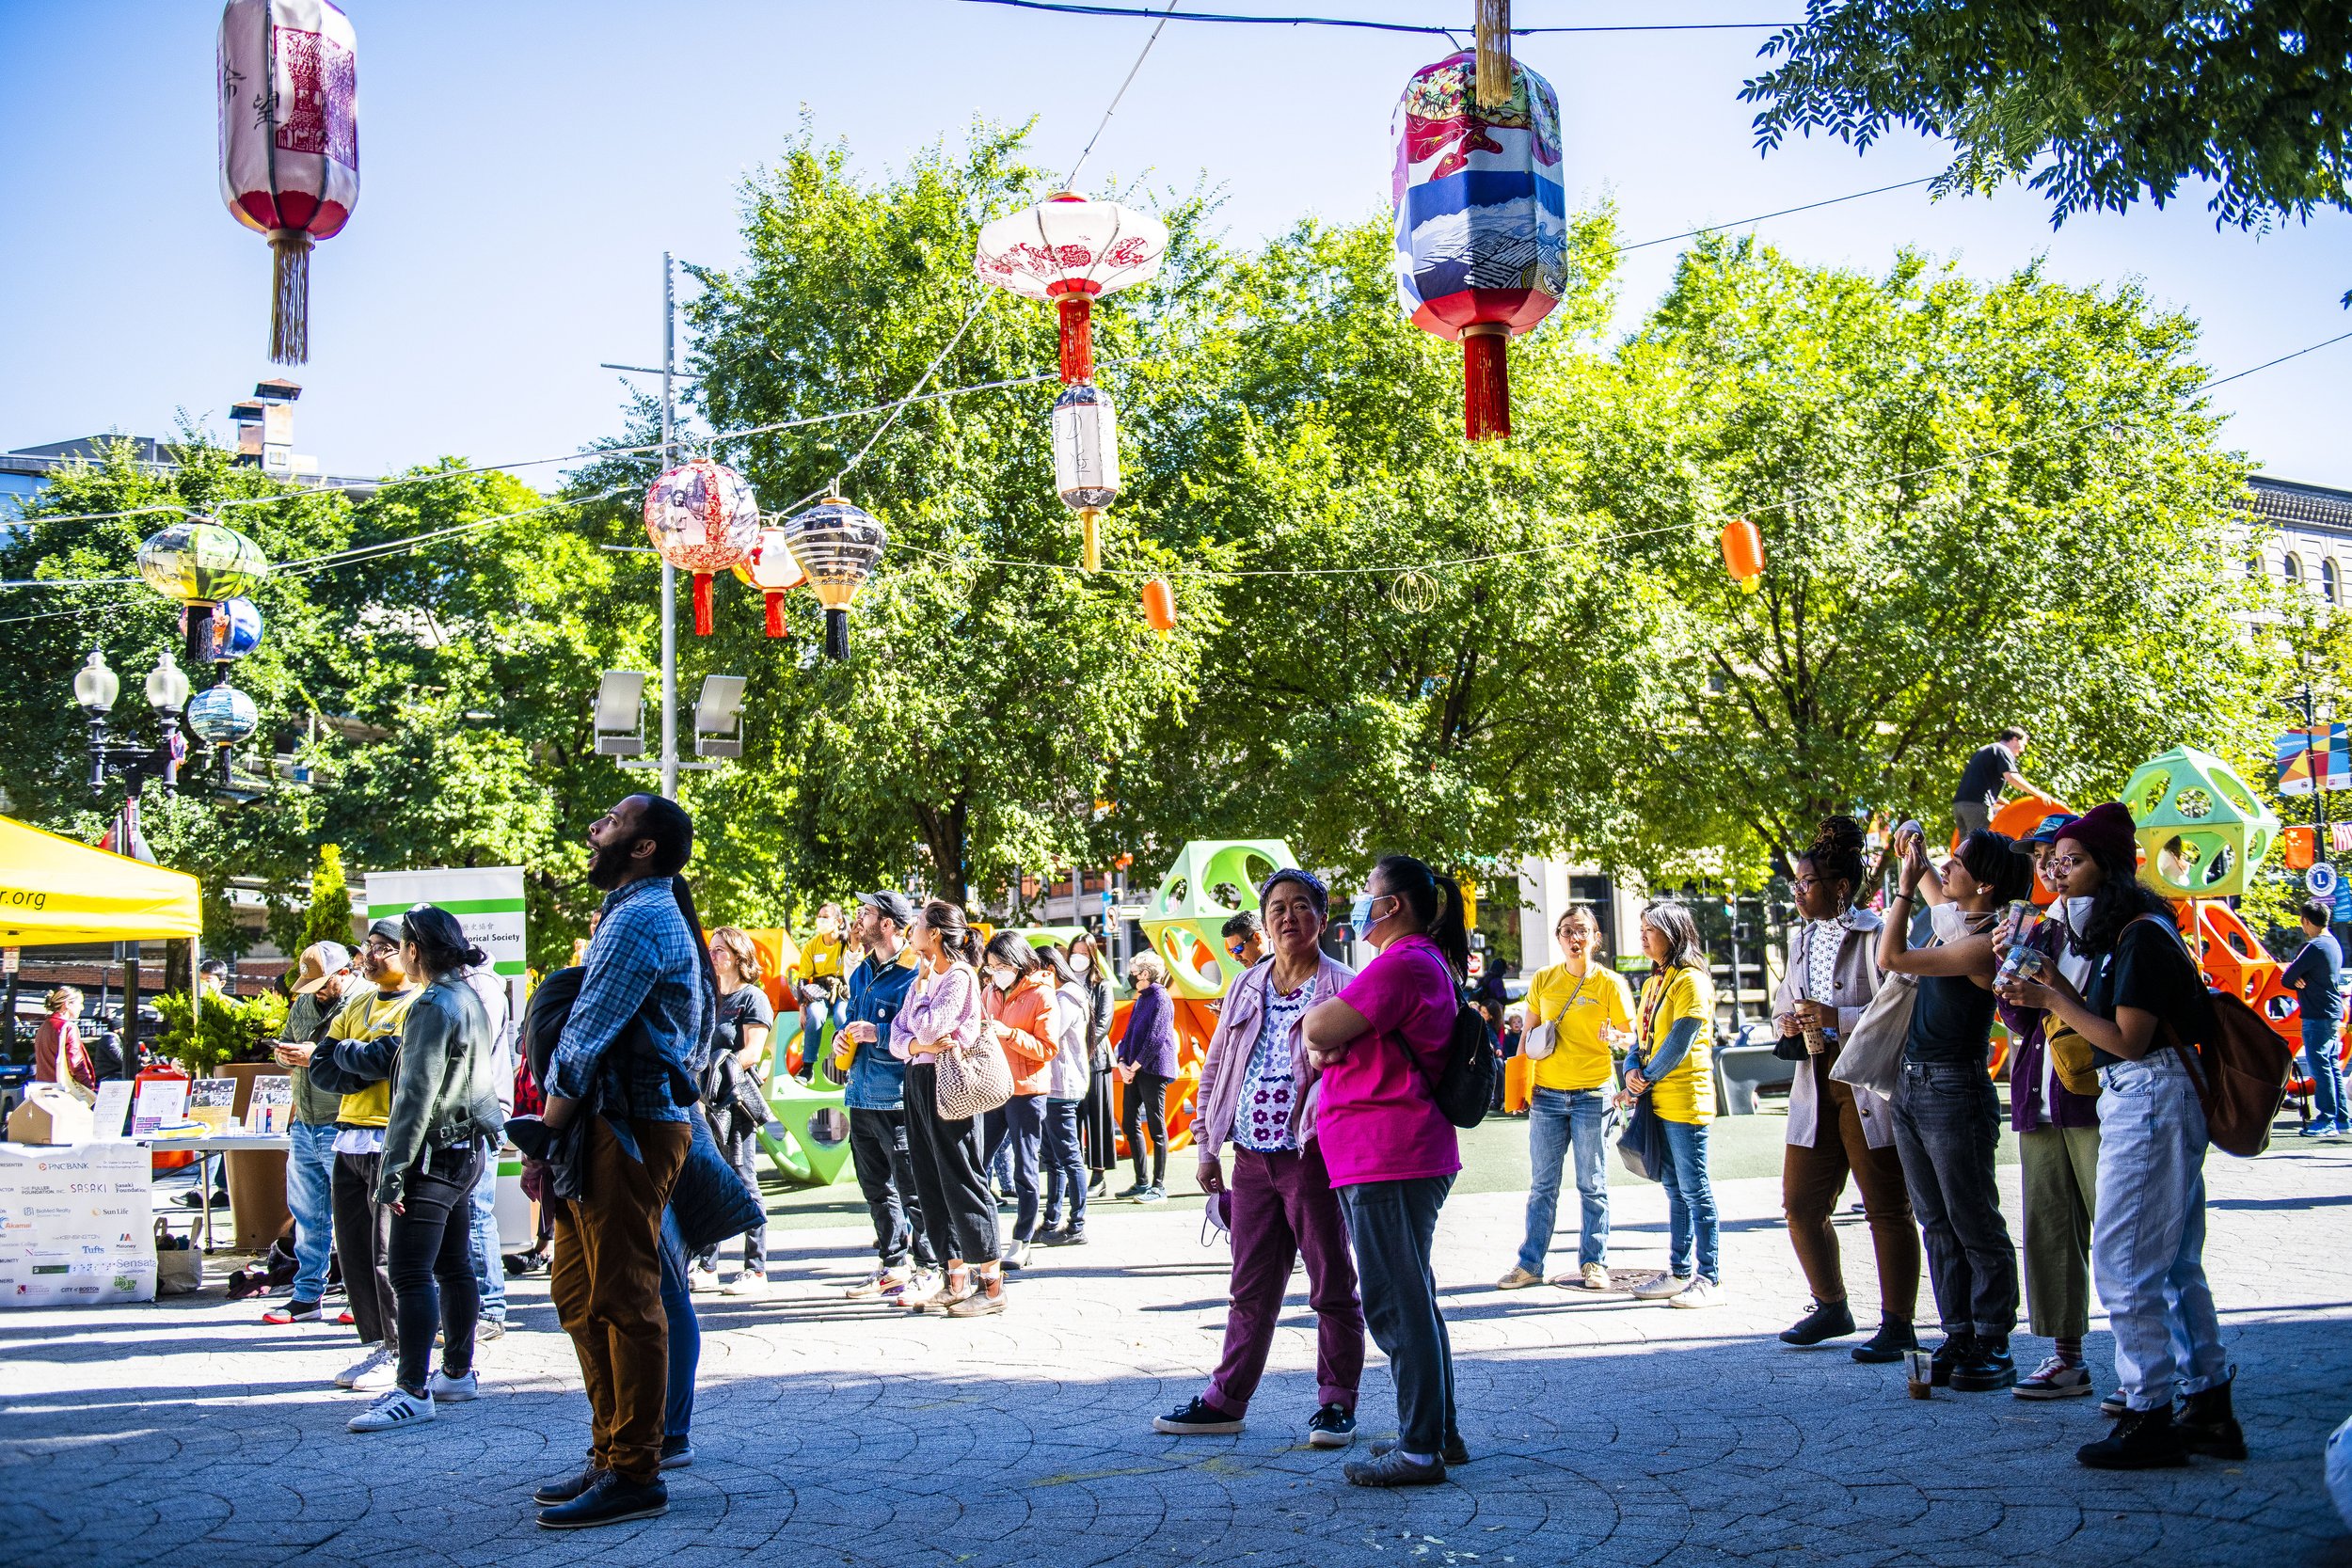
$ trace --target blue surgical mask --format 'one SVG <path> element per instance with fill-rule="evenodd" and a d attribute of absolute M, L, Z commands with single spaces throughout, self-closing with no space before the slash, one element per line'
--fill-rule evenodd
<path fill-rule="evenodd" d="M 1375 904 L 1395 895 L 1374 895 L 1368 894 L 1359 896 L 1351 909 L 1350 923 L 1359 940 L 1368 940 L 1371 929 L 1377 922 L 1372 911 Z"/>

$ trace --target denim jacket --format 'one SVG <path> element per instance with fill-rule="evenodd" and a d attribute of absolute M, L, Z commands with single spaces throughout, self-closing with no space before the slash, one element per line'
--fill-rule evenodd
<path fill-rule="evenodd" d="M 898 958 L 883 965 L 869 955 L 850 975 L 848 990 L 848 1022 L 874 1023 L 878 1037 L 871 1044 L 860 1046 L 854 1054 L 844 1092 L 846 1108 L 893 1112 L 902 1108 L 906 1063 L 890 1053 L 893 1022 L 904 1004 L 917 973 L 912 949 L 903 949 Z"/>

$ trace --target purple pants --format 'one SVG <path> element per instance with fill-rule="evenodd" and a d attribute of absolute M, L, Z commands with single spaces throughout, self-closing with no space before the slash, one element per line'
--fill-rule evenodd
<path fill-rule="evenodd" d="M 1267 1154 L 1235 1149 L 1231 1166 L 1232 1262 L 1230 1311 L 1221 1361 L 1203 1398 L 1207 1403 L 1234 1418 L 1243 1416 L 1263 1374 L 1295 1262 L 1304 1256 L 1311 1306 L 1318 1316 L 1318 1402 L 1355 1409 L 1365 1354 L 1365 1328 L 1345 1226 L 1318 1146 L 1311 1139 L 1301 1151 Z"/>

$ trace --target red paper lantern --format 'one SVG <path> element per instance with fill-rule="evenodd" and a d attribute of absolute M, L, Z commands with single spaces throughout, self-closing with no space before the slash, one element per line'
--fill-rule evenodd
<path fill-rule="evenodd" d="M 784 530 L 774 528 L 761 529 L 747 560 L 732 568 L 739 579 L 760 590 L 765 596 L 766 635 L 774 639 L 787 635 L 784 615 L 784 594 L 790 589 L 807 583 L 807 575 L 790 549 Z"/>
<path fill-rule="evenodd" d="M 696 459 L 663 472 L 649 488 L 644 504 L 644 520 L 649 539 L 658 552 L 675 568 L 691 573 L 694 633 L 707 637 L 712 630 L 711 577 L 747 562 L 762 525 L 755 499 L 749 484 L 735 470 L 707 459 Z"/>
<path fill-rule="evenodd" d="M 232 214 L 246 226 L 266 235 L 274 254 L 271 358 L 290 366 L 307 361 L 308 261 L 311 244 L 341 232 L 356 205 L 359 188 L 356 108 L 356 35 L 346 15 L 327 0 L 228 0 L 219 26 L 217 87 L 222 194 Z"/>
<path fill-rule="evenodd" d="M 1169 242 L 1165 224 L 1116 203 L 1090 200 L 1066 190 L 1040 204 L 983 227 L 977 241 L 975 268 L 982 278 L 1025 297 L 1056 301 L 1059 314 L 1059 367 L 1064 384 L 1091 380 L 1090 300 L 1149 279 L 1156 273 Z"/>
<path fill-rule="evenodd" d="M 1759 532 L 1751 521 L 1741 516 L 1726 524 L 1720 536 L 1720 544 L 1726 569 L 1743 593 L 1756 593 L 1764 568 L 1764 553 Z"/>
<path fill-rule="evenodd" d="M 1164 578 L 1152 578 L 1144 584 L 1141 593 L 1141 601 L 1146 619 L 1154 631 L 1164 634 L 1172 631 L 1177 623 L 1177 611 L 1170 584 Z"/>

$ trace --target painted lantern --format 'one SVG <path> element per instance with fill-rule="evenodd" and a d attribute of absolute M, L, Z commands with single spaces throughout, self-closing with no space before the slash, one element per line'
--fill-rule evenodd
<path fill-rule="evenodd" d="M 1397 156 L 1393 182 L 1400 299 L 1413 325 L 1444 340 L 1463 341 L 1465 356 L 1465 433 L 1470 440 L 1507 437 L 1510 434 L 1506 340 L 1532 330 L 1560 302 L 1566 286 L 1565 196 L 1557 96 L 1540 75 L 1512 61 L 1508 97 L 1490 108 L 1477 103 L 1475 51 L 1466 50 L 1415 72 L 1396 110 Z"/>
<path fill-rule="evenodd" d="M 218 32 L 216 81 L 222 195 L 238 222 L 265 235 L 274 254 L 271 359 L 298 365 L 308 358 L 307 313 L 309 256 L 313 242 L 339 234 L 352 214 L 359 191 L 357 114 L 356 37 L 348 17 L 328 0 L 228 0 Z"/>
<path fill-rule="evenodd" d="M 802 564 L 825 613 L 825 653 L 830 659 L 840 660 L 848 657 L 848 612 L 857 594 L 882 559 L 888 535 L 882 522 L 838 496 L 828 496 L 814 507 L 792 517 L 782 530 L 790 553 Z"/>
<path fill-rule="evenodd" d="M 765 628 L 767 637 L 779 638 L 787 635 L 784 609 L 784 594 L 790 589 L 807 583 L 807 575 L 790 550 L 784 529 L 771 527 L 760 530 L 748 558 L 732 569 L 739 579 L 762 592 L 765 601 Z"/>
<path fill-rule="evenodd" d="M 648 490 L 643 514 L 650 541 L 665 562 L 679 570 L 691 573 L 694 631 L 702 637 L 712 631 L 711 576 L 746 562 L 760 531 L 761 518 L 751 486 L 733 469 L 707 459 L 695 459 L 663 472 Z"/>

